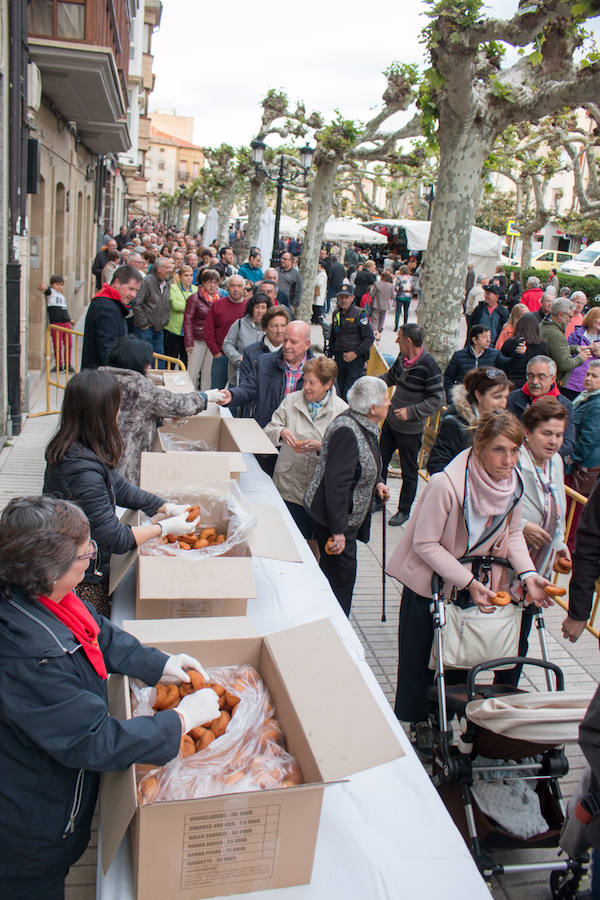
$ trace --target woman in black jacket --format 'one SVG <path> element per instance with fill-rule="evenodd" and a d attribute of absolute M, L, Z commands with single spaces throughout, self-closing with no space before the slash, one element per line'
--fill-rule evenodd
<path fill-rule="evenodd" d="M 528 362 L 534 357 L 540 355 L 549 356 L 548 346 L 540 336 L 538 319 L 534 314 L 528 313 L 516 321 L 512 338 L 507 339 L 502 346 L 502 353 L 509 358 L 509 362 L 505 367 L 508 376 L 516 388 L 522 388 L 526 381 L 526 371 Z"/>
<path fill-rule="evenodd" d="M 455 386 L 452 391 L 452 400 L 440 424 L 437 436 L 427 461 L 427 471 L 432 475 L 443 470 L 449 462 L 465 449 L 472 445 L 472 434 L 479 418 L 486 413 L 499 412 L 506 408 L 508 395 L 513 386 L 502 370 L 492 367 L 471 369 L 464 378 L 463 384 Z"/>
<path fill-rule="evenodd" d="M 197 660 L 184 654 L 173 656 L 144 646 L 83 603 L 74 592 L 95 552 L 86 517 L 76 505 L 49 497 L 13 498 L 0 516 L 0 823 L 0 897 L 4 900 L 64 900 L 64 876 L 87 847 L 101 772 L 122 770 L 134 763 L 165 764 L 178 754 L 182 735 L 218 714 L 218 696 L 208 688 L 185 696 L 177 708 L 120 722 L 108 714 L 106 685 L 108 673 L 121 673 L 141 679 L 145 683 L 191 681 L 185 669 L 203 670 Z"/>
<path fill-rule="evenodd" d="M 72 501 L 81 507 L 89 520 L 92 538 L 99 549 L 97 559 L 91 561 L 79 590 L 80 596 L 94 605 L 100 614 L 111 615 L 108 590 L 110 555 L 126 553 L 143 543 L 164 533 L 183 534 L 193 530 L 194 524 L 186 522 L 185 506 L 164 502 L 160 497 L 145 491 L 126 481 L 117 469 L 123 452 L 123 443 L 117 424 L 121 395 L 118 383 L 111 374 L 87 368 L 70 379 L 66 388 L 59 429 L 46 448 L 46 470 L 44 480 L 44 493 Z M 158 524 L 131 527 L 121 524 L 115 513 L 116 505 L 135 510 L 142 510 L 150 516 L 160 511 L 171 517 Z"/>
<path fill-rule="evenodd" d="M 513 307 L 520 302 L 523 291 L 520 280 L 519 273 L 514 270 L 510 272 L 510 284 L 508 292 L 507 301 L 508 308 L 512 311 Z"/>
<path fill-rule="evenodd" d="M 365 375 L 356 381 L 349 391 L 347 399 L 350 409 L 333 419 L 324 435 L 315 472 L 304 498 L 304 505 L 312 520 L 313 531 L 320 553 L 320 566 L 345 614 L 349 617 L 356 574 L 356 540 L 369 541 L 371 507 L 376 491 L 380 501 L 389 499 L 389 489 L 381 480 L 381 459 L 379 449 L 379 422 L 386 417 L 390 402 L 387 386 L 381 379 Z"/>

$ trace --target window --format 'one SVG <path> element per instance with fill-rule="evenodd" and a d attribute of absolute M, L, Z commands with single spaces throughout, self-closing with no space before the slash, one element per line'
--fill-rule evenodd
<path fill-rule="evenodd" d="M 550 262 L 554 261 L 554 254 L 551 252 L 547 252 L 537 257 L 537 261 L 543 261 Z"/>
<path fill-rule="evenodd" d="M 157 184 L 158 189 L 162 189 L 163 187 L 163 182 L 158 181 Z"/>
<path fill-rule="evenodd" d="M 566 252 L 558 252 L 557 257 L 559 263 L 567 262 L 568 261 L 572 258 L 573 254 Z"/>
<path fill-rule="evenodd" d="M 160 170 L 164 170 L 165 168 L 165 163 L 164 159 L 159 159 L 158 164 L 158 169 Z"/>
<path fill-rule="evenodd" d="M 69 40 L 85 40 L 85 5 L 84 0 L 31 0 L 28 9 L 28 31 L 32 34 L 54 37 Z"/>
<path fill-rule="evenodd" d="M 82 3 L 72 2 L 64 2 L 60 0 L 57 3 L 57 26 L 56 30 L 57 36 L 66 39 L 83 40 L 85 37 L 85 7 Z"/>
<path fill-rule="evenodd" d="M 54 5 L 53 0 L 31 0 L 28 9 L 28 30 L 30 34 L 47 35 L 53 35 L 53 9 Z"/>

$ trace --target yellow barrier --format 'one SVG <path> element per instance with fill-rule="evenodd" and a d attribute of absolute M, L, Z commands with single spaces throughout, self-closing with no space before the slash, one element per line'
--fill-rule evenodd
<path fill-rule="evenodd" d="M 46 407 L 44 411 L 29 414 L 28 418 L 32 418 L 61 413 L 58 391 L 64 391 L 71 375 L 80 370 L 81 347 L 80 343 L 83 336 L 83 332 L 55 324 L 49 324 L 46 329 L 45 342 L 45 375 Z M 166 363 L 165 369 L 171 371 L 174 367 L 186 372 L 186 365 L 180 360 L 163 354 L 153 353 L 155 363 L 162 361 Z M 52 404 L 51 388 L 55 388 L 54 404 Z M 53 355 L 56 363 L 55 367 L 51 366 Z M 155 365 L 154 371 L 158 371 L 159 366 Z"/>

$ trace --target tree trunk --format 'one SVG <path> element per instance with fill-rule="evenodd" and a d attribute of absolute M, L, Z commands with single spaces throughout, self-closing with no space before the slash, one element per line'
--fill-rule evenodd
<path fill-rule="evenodd" d="M 522 245 L 521 252 L 521 269 L 526 269 L 531 267 L 532 247 L 532 238 L 534 231 L 529 231 L 525 229 L 520 224 L 519 229 L 521 232 Z"/>
<path fill-rule="evenodd" d="M 322 157 L 317 164 L 317 172 L 313 181 L 310 210 L 302 250 L 300 269 L 303 284 L 302 297 L 297 312 L 297 317 L 309 322 L 311 318 L 319 255 L 326 222 L 330 216 L 339 160 L 335 158 Z"/>
<path fill-rule="evenodd" d="M 251 188 L 247 211 L 248 217 L 246 232 L 244 243 L 244 258 L 247 258 L 250 247 L 256 245 L 260 229 L 260 219 L 266 205 L 266 199 L 267 185 L 266 176 L 260 171 L 255 174 L 251 181 Z"/>
<path fill-rule="evenodd" d="M 465 123 L 447 109 L 448 121 L 439 129 L 440 141 L 440 164 L 424 271 L 422 297 L 418 311 L 418 322 L 423 326 L 427 345 L 443 370 L 458 344 L 468 253 L 475 208 L 480 198 L 483 164 L 491 149 L 494 134 L 479 121 Z"/>
<path fill-rule="evenodd" d="M 219 248 L 223 246 L 229 246 L 229 229 L 231 213 L 234 203 L 236 190 L 234 182 L 223 190 L 217 210 L 218 214 L 218 233 L 217 238 Z"/>

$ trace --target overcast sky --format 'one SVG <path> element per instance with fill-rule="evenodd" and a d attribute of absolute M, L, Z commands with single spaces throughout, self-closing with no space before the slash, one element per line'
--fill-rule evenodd
<path fill-rule="evenodd" d="M 426 22 L 425 5 L 417 0 L 368 0 L 345 0 L 344 5 L 327 0 L 282 3 L 278 0 L 262 0 L 257 4 L 244 0 L 227 0 L 222 4 L 207 6 L 195 0 L 164 0 L 161 24 L 153 39 L 155 90 L 150 99 L 150 109 L 168 109 L 195 118 L 194 142 L 207 147 L 226 142 L 234 145 L 249 144 L 257 132 L 260 119 L 260 101 L 270 88 L 285 90 L 292 106 L 297 99 L 304 100 L 307 111 L 320 110 L 328 119 L 338 107 L 345 117 L 367 121 L 381 101 L 386 79 L 381 73 L 393 60 L 423 64 L 424 60 L 419 34 Z M 495 15 L 508 18 L 517 9 L 517 0 L 493 0 L 489 5 Z M 401 125 L 405 113 L 394 118 Z"/>

